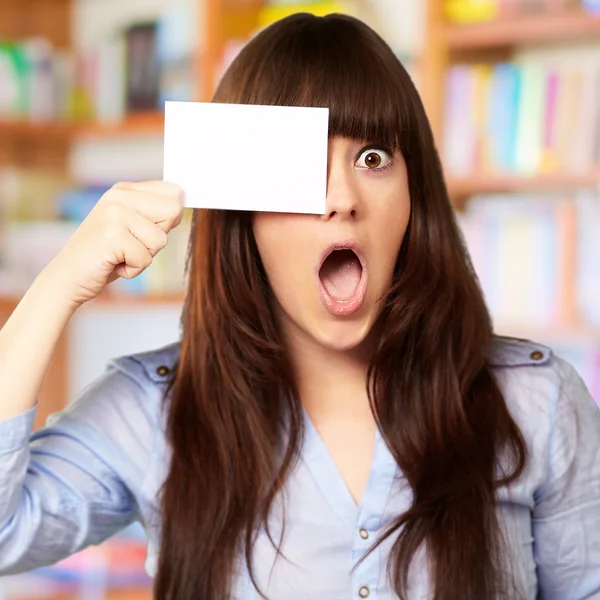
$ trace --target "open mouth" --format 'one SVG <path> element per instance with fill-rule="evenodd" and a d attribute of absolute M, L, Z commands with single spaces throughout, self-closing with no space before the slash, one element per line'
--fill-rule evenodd
<path fill-rule="evenodd" d="M 362 265 L 355 252 L 350 249 L 339 249 L 331 252 L 325 260 L 320 270 L 319 275 L 325 289 L 330 296 L 335 300 L 339 302 L 346 302 L 352 299 L 355 295 L 361 279 L 363 270 Z"/>
<path fill-rule="evenodd" d="M 330 313 L 340 316 L 344 316 L 352 313 L 359 309 L 363 302 L 366 289 L 366 273 L 364 262 L 361 257 L 362 253 L 358 248 L 342 247 L 332 247 L 325 252 L 318 274 L 322 300 L 325 307 Z"/>

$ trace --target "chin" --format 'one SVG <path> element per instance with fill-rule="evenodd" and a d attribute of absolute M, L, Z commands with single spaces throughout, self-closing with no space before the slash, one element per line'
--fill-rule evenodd
<path fill-rule="evenodd" d="M 334 351 L 343 352 L 351 351 L 357 348 L 363 344 L 367 338 L 372 328 L 372 319 L 346 319 L 342 318 L 334 321 L 328 319 L 327 322 L 316 324 L 309 328 L 307 332 L 314 341 L 324 348 Z"/>

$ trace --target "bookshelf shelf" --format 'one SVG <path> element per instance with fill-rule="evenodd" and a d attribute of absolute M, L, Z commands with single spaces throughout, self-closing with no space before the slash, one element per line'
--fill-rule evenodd
<path fill-rule="evenodd" d="M 523 177 L 511 175 L 480 174 L 464 177 L 447 177 L 447 185 L 450 196 L 455 199 L 463 199 L 475 194 L 523 191 L 540 191 L 556 189 L 566 189 L 592 187 L 600 185 L 600 167 L 588 173 L 578 174 L 546 174 L 529 177 Z"/>
<path fill-rule="evenodd" d="M 463 50 L 507 47 L 539 43 L 555 42 L 598 38 L 600 34 L 600 15 L 595 15 L 583 10 L 573 10 L 566 12 L 559 12 L 542 15 L 538 14 L 523 15 L 510 19 L 505 19 L 474 25 L 464 25 L 450 24 L 443 27 L 443 34 L 447 45 L 450 50 Z"/>
<path fill-rule="evenodd" d="M 41 139 L 68 138 L 83 136 L 98 137 L 106 137 L 124 135 L 132 135 L 159 134 L 163 132 L 164 115 L 163 111 L 152 111 L 152 112 L 129 115 L 122 120 L 108 121 L 66 122 L 53 122 L 0 119 L 0 136 Z"/>
<path fill-rule="evenodd" d="M 30 137 L 43 138 L 62 138 L 70 136 L 73 132 L 76 126 L 74 123 L 64 122 L 38 121 L 0 119 L 0 139 L 4 136 L 30 138 Z"/>
<path fill-rule="evenodd" d="M 163 111 L 158 110 L 145 113 L 133 114 L 126 116 L 123 120 L 107 121 L 98 121 L 80 124 L 75 127 L 74 134 L 78 136 L 103 137 L 107 137 L 123 135 L 134 135 L 159 134 L 163 133 L 164 115 Z"/>

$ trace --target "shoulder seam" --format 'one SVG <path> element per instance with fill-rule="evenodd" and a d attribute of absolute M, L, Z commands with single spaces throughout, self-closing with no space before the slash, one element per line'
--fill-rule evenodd
<path fill-rule="evenodd" d="M 146 376 L 155 383 L 160 384 L 165 384 L 169 382 L 171 378 L 173 370 L 177 362 L 177 356 L 179 344 L 180 343 L 176 342 L 153 351 L 133 354 L 120 357 L 112 360 L 116 363 L 123 361 L 130 361 L 141 367 Z"/>
<path fill-rule="evenodd" d="M 551 360 L 553 353 L 550 347 L 526 339 L 504 336 L 495 335 L 487 362 L 492 367 L 507 367 L 547 365 Z"/>

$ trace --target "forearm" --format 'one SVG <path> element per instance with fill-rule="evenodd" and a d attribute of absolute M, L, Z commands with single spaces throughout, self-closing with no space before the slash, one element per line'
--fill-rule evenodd
<path fill-rule="evenodd" d="M 51 270 L 46 270 L 34 282 L 0 332 L 0 422 L 33 408 L 37 400 L 42 383 L 54 351 L 61 334 L 77 307 L 53 279 Z"/>

